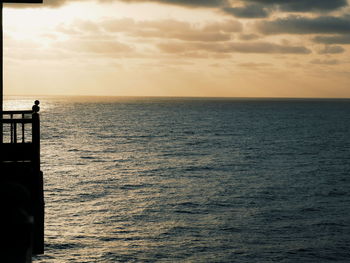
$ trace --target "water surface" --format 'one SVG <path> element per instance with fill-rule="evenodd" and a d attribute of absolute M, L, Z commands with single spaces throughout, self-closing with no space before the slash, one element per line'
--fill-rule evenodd
<path fill-rule="evenodd" d="M 42 98 L 42 168 L 45 179 L 46 219 L 45 255 L 36 257 L 34 263 L 93 262 L 347 262 L 350 257 L 350 136 L 350 100 L 286 100 L 155 98 Z M 18 98 L 7 98 L 7 107 L 18 105 Z M 19 103 L 31 107 L 32 99 L 24 98 Z"/>

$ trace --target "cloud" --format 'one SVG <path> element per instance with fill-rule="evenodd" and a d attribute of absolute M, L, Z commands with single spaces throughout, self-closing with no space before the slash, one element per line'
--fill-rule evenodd
<path fill-rule="evenodd" d="M 81 1 L 79 0 L 43 0 L 43 3 L 41 4 L 29 4 L 19 3 L 21 4 L 16 3 L 12 4 L 13 3 L 4 3 L 4 7 L 5 6 L 13 8 L 22 8 L 43 7 L 58 7 L 70 2 L 75 1 Z"/>
<path fill-rule="evenodd" d="M 326 46 L 325 48 L 319 51 L 319 54 L 337 54 L 345 52 L 345 49 L 343 47 L 339 46 Z"/>
<path fill-rule="evenodd" d="M 262 7 L 271 6 L 277 6 L 280 10 L 290 12 L 297 12 L 320 11 L 332 11 L 344 7 L 348 5 L 347 0 L 242 0 L 246 5 L 240 9 L 235 10 L 242 15 L 252 13 L 259 13 L 259 11 L 262 16 Z M 230 5 L 229 1 L 225 0 L 158 0 L 120 0 L 128 3 L 140 3 L 151 2 L 155 3 L 176 5 L 188 7 L 206 7 L 219 8 L 231 6 Z M 48 4 L 57 6 L 61 4 L 69 2 L 68 0 L 44 0 Z M 112 2 L 115 0 L 95 0 L 101 2 Z"/>
<path fill-rule="evenodd" d="M 302 46 L 288 46 L 265 42 L 247 43 L 223 43 L 219 45 L 215 44 L 205 43 L 175 43 L 170 42 L 166 43 L 161 43 L 157 46 L 163 51 L 169 53 L 179 53 L 191 51 L 196 50 L 203 50 L 208 52 L 223 53 L 251 53 L 274 54 L 308 54 L 312 52 L 310 50 Z"/>
<path fill-rule="evenodd" d="M 260 36 L 255 34 L 240 34 L 239 38 L 242 40 L 254 40 L 260 38 Z"/>
<path fill-rule="evenodd" d="M 341 63 L 338 60 L 334 59 L 325 59 L 327 60 L 313 59 L 315 60 L 311 60 L 310 63 L 312 64 L 327 65 L 336 65 Z"/>
<path fill-rule="evenodd" d="M 168 4 L 181 6 L 194 8 L 197 7 L 218 7 L 227 5 L 227 0 L 190 0 L 192 1 L 184 0 L 120 0 L 118 1 L 129 3 L 146 3 L 148 2 L 153 3 Z M 65 4 L 68 4 L 72 2 L 82 2 L 88 0 L 42 0 L 44 1 L 42 5 L 37 5 L 37 7 L 59 7 Z M 6 6 L 9 6 L 15 8 L 36 7 L 32 4 L 8 4 L 7 2 Z M 110 3 L 118 0 L 94 0 L 94 1 L 102 3 Z"/>
<path fill-rule="evenodd" d="M 166 53 L 187 53 L 200 52 L 200 57 L 204 51 L 212 54 L 249 53 L 282 54 L 308 54 L 312 52 L 304 46 L 294 46 L 287 43 L 279 44 L 264 42 L 233 42 L 232 39 L 235 33 L 241 33 L 240 38 L 244 40 L 254 40 L 260 36 L 254 34 L 246 35 L 242 34 L 242 24 L 234 20 L 228 20 L 221 22 L 211 22 L 199 25 L 188 22 L 170 19 L 166 20 L 138 21 L 131 19 L 106 19 L 92 25 L 89 21 L 76 20 L 73 24 L 61 26 L 57 29 L 62 33 L 68 35 L 68 38 L 72 38 L 81 41 L 91 41 L 95 39 L 105 40 L 108 43 L 113 43 L 124 35 L 123 39 L 128 36 L 128 43 L 133 43 L 137 46 L 141 43 L 153 48 L 158 48 Z M 91 42 L 82 42 L 83 50 L 90 50 L 95 52 L 99 50 L 95 42 L 92 47 Z M 117 50 L 123 48 L 116 46 Z"/>
<path fill-rule="evenodd" d="M 240 32 L 243 30 L 243 26 L 242 25 L 239 21 L 233 20 L 229 19 L 231 20 L 223 20 L 222 22 L 210 23 L 206 24 L 203 29 L 205 31 L 212 31 L 210 32 L 216 31 L 229 32 L 231 33 L 236 32 Z"/>
<path fill-rule="evenodd" d="M 222 11 L 232 15 L 239 18 L 265 18 L 269 16 L 273 11 L 292 12 L 309 12 L 324 13 L 329 12 L 348 6 L 347 0 L 242 0 L 240 6 L 221 6 Z"/>
<path fill-rule="evenodd" d="M 242 31 L 242 25 L 238 21 L 232 20 L 227 20 L 222 22 L 208 23 L 200 26 L 183 21 L 169 19 L 165 20 L 141 21 L 135 21 L 134 19 L 126 18 L 124 19 L 107 19 L 93 23 L 89 21 L 77 20 L 73 23 L 69 24 L 61 24 L 55 30 L 71 37 L 84 38 L 95 35 L 103 38 L 114 37 L 121 33 L 126 35 L 129 37 L 149 39 L 175 39 L 185 41 L 200 41 L 211 42 L 230 41 L 233 33 Z"/>
<path fill-rule="evenodd" d="M 179 5 L 183 6 L 192 7 L 216 7 L 220 6 L 227 5 L 227 1 L 225 0 L 190 0 L 192 1 L 186 0 L 123 0 L 121 1 L 130 3 L 147 2 L 155 2 L 165 4 Z M 99 0 L 102 2 L 107 2 L 112 0 Z"/>
<path fill-rule="evenodd" d="M 225 7 L 221 9 L 226 13 L 233 15 L 236 17 L 241 18 L 265 18 L 269 16 L 269 14 L 267 10 L 261 5 L 245 5 L 247 6 L 237 7 Z"/>
<path fill-rule="evenodd" d="M 261 63 L 249 62 L 247 63 L 243 63 L 237 64 L 241 67 L 247 68 L 250 69 L 257 69 L 270 67 L 273 65 L 269 63 Z"/>
<path fill-rule="evenodd" d="M 255 25 L 258 31 L 264 34 L 319 34 L 323 33 L 330 34 L 350 34 L 350 17 L 348 16 L 339 17 L 327 16 L 323 16 L 312 18 L 292 15 L 285 18 L 280 18 L 275 20 L 269 21 L 261 21 L 256 23 Z"/>
<path fill-rule="evenodd" d="M 210 8 L 219 9 L 229 14 L 242 18 L 262 18 L 267 17 L 272 10 L 278 10 L 286 12 L 327 12 L 336 10 L 348 6 L 347 0 L 241 0 L 242 5 L 238 7 L 230 5 L 235 2 L 227 0 L 120 0 L 118 1 L 128 3 L 156 3 L 181 6 L 191 8 Z M 118 0 L 48 0 L 44 0 L 44 4 L 35 5 L 31 4 L 4 4 L 13 8 L 40 7 L 49 7 L 54 8 L 74 2 L 93 1 L 103 3 L 110 3 Z"/>
<path fill-rule="evenodd" d="M 239 33 L 242 29 L 242 25 L 237 21 L 231 19 L 220 22 L 209 22 L 201 24 L 194 24 L 189 22 L 170 19 L 162 20 L 152 20 L 138 21 L 130 18 L 118 19 L 109 18 L 93 23 L 87 20 L 75 20 L 71 23 L 66 23 L 58 25 L 55 31 L 58 37 L 51 39 L 56 40 L 54 47 L 69 52 L 74 52 L 78 54 L 104 55 L 110 57 L 119 56 L 147 56 L 152 54 L 156 49 L 158 52 L 157 44 L 162 41 L 166 41 L 169 43 L 180 43 L 187 45 L 194 47 L 201 44 L 210 46 L 210 43 L 217 43 L 213 46 L 219 46 L 223 43 L 230 43 L 234 33 Z M 208 53 L 204 47 L 199 49 L 191 49 L 191 52 L 187 52 L 187 56 L 202 58 L 206 57 L 225 56 L 228 55 L 218 52 L 214 52 Z M 59 39 L 67 39 L 63 41 L 59 41 Z"/>
<path fill-rule="evenodd" d="M 331 11 L 336 10 L 340 8 L 346 7 L 348 5 L 347 0 L 246 0 L 246 2 L 251 2 L 256 3 L 267 6 L 265 5 L 275 6 L 282 11 L 291 12 L 299 12 L 322 11 Z"/>
<path fill-rule="evenodd" d="M 262 42 L 258 42 L 256 43 L 235 43 L 230 46 L 230 50 L 237 52 L 246 53 L 260 53 L 281 54 L 308 54 L 312 52 L 308 49 L 302 46 L 296 46 L 280 45 L 272 43 Z"/>
<path fill-rule="evenodd" d="M 133 51 L 133 48 L 126 44 L 117 41 L 99 40 L 81 40 L 74 39 L 66 41 L 56 43 L 56 47 L 63 49 L 80 53 L 91 53 L 103 55 L 109 55 L 116 54 L 125 53 Z"/>
<path fill-rule="evenodd" d="M 313 38 L 313 41 L 317 43 L 330 44 L 350 44 L 350 34 L 346 34 L 348 35 L 329 36 L 318 36 Z"/>
<path fill-rule="evenodd" d="M 187 22 L 169 19 L 167 20 L 143 21 L 135 21 L 131 19 L 113 19 L 109 20 L 106 20 L 101 23 L 101 27 L 105 30 L 111 33 L 122 32 L 134 37 L 151 38 L 158 38 L 175 39 L 185 41 L 206 41 L 210 42 L 229 41 L 231 38 L 231 33 L 236 32 L 240 32 L 242 29 L 242 25 L 238 21 L 230 20 L 224 21 L 220 23 L 209 23 L 203 26 L 197 26 Z"/>

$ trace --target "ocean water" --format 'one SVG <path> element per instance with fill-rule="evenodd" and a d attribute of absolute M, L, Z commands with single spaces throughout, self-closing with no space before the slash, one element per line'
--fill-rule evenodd
<path fill-rule="evenodd" d="M 45 255 L 34 257 L 34 263 L 97 262 L 350 262 L 350 100 L 285 100 L 162 98 L 54 98 L 41 98 L 42 142 L 42 168 L 45 180 L 46 218 Z M 31 107 L 33 99 L 8 97 L 5 104 L 7 108 Z"/>

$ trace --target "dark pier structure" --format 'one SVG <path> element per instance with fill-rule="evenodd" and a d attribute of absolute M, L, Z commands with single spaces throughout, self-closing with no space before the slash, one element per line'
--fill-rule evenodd
<path fill-rule="evenodd" d="M 28 263 L 32 262 L 32 255 L 44 254 L 44 205 L 43 182 L 43 174 L 40 167 L 40 134 L 39 101 L 35 101 L 35 104 L 31 110 L 23 111 L 3 111 L 3 28 L 2 23 L 3 3 L 22 4 L 27 4 L 42 3 L 42 0 L 1 0 L 0 5 L 0 114 L 0 241 L 0 263 Z"/>
<path fill-rule="evenodd" d="M 0 262 L 31 262 L 31 254 L 42 254 L 44 251 L 44 206 L 43 183 L 43 174 L 40 168 L 40 135 L 39 102 L 36 100 L 33 110 L 25 111 L 3 111 L 0 121 L 0 207 L 1 214 L 0 223 L 0 237 L 6 245 L 1 247 Z M 9 259 L 4 261 L 5 258 Z"/>

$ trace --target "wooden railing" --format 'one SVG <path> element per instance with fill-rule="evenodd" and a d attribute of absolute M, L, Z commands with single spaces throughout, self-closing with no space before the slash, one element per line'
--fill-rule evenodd
<path fill-rule="evenodd" d="M 40 120 L 38 112 L 39 110 L 38 104 L 33 106 L 33 110 L 25 111 L 2 111 L 0 117 L 0 162 L 27 161 L 32 162 L 34 166 L 40 169 Z"/>
<path fill-rule="evenodd" d="M 34 111 L 2 111 L 2 117 L 0 121 L 3 125 L 0 131 L 1 136 L 0 137 L 0 143 L 21 143 L 30 142 L 33 140 L 28 140 L 27 133 L 28 135 L 28 129 L 26 129 L 27 124 L 33 123 L 32 115 Z"/>

